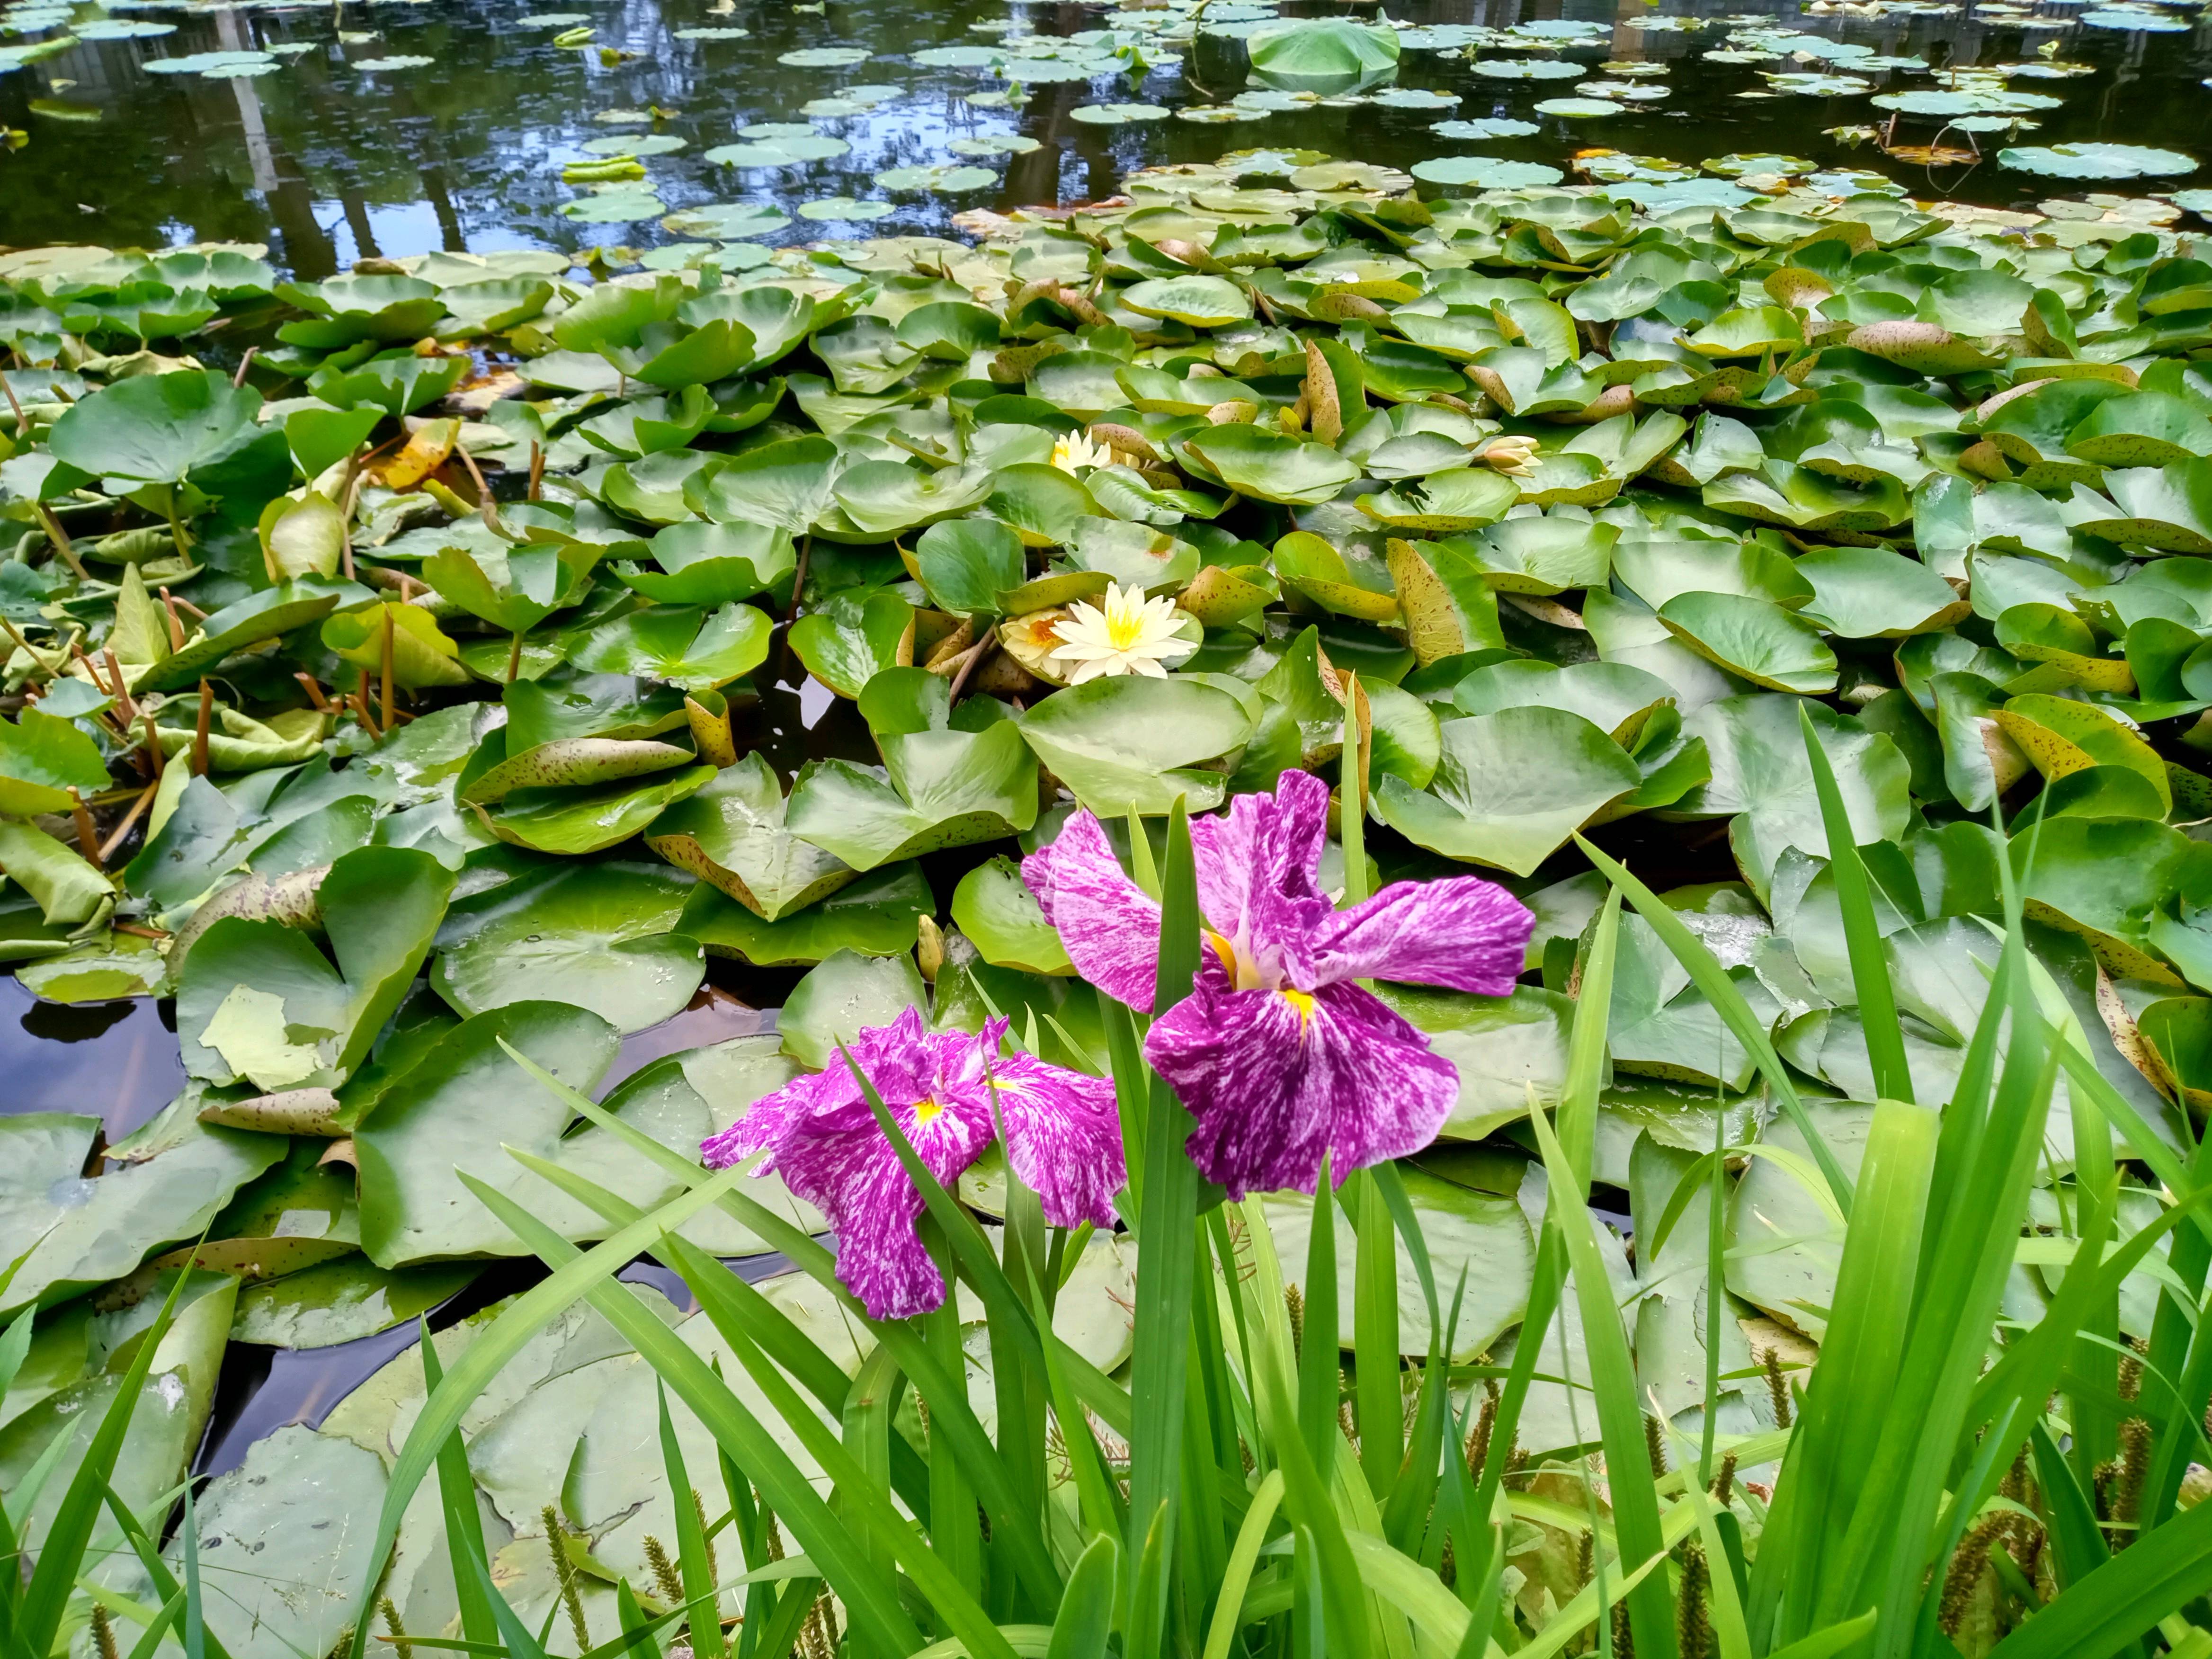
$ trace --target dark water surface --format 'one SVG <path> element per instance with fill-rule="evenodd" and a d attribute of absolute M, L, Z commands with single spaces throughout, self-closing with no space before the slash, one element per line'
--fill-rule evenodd
<path fill-rule="evenodd" d="M 0 244 L 261 241 L 299 275 L 319 277 L 368 255 L 538 246 L 571 250 L 671 240 L 653 218 L 599 226 L 562 216 L 580 191 L 559 176 L 595 140 L 653 134 L 684 140 L 684 149 L 646 158 L 648 178 L 669 209 L 738 200 L 783 208 L 838 196 L 890 202 L 889 215 L 858 223 L 798 217 L 768 242 L 944 229 L 955 210 L 1110 196 L 1127 169 L 1162 161 L 1210 161 L 1235 148 L 1296 145 L 1401 167 L 1437 154 L 1479 152 L 1562 166 L 1593 145 L 1694 163 L 1722 153 L 1784 153 L 1827 166 L 1876 167 L 1919 194 L 2014 206 L 2099 185 L 2039 179 L 1996 165 L 1997 147 L 2100 140 L 2210 152 L 2212 44 L 2195 8 L 2172 11 L 2172 33 L 2098 26 L 2112 10 L 2068 0 L 1959 6 L 1886 1 L 1881 11 L 1622 0 L 1409 0 L 1400 22 L 1510 25 L 1567 20 L 1596 26 L 1563 52 L 1595 80 L 1607 61 L 1663 64 L 1668 97 L 1597 121 L 1532 114 L 1537 100 L 1575 95 L 1577 79 L 1489 80 L 1459 56 L 1407 48 L 1395 85 L 1459 95 L 1455 108 L 1304 107 L 1230 124 L 1090 125 L 1071 115 L 1079 106 L 1138 100 L 1176 109 L 1228 101 L 1242 85 L 1200 82 L 1219 56 L 1172 46 L 1147 71 L 1033 86 L 1005 106 L 977 107 L 966 95 L 1005 91 L 989 67 L 925 67 L 912 58 L 934 46 L 992 47 L 1008 25 L 1052 38 L 1106 26 L 1105 4 L 791 3 L 769 0 L 342 0 L 331 6 L 118 0 L 105 25 L 96 5 L 28 0 L 0 11 L 0 123 L 27 132 L 28 144 L 0 158 Z M 2063 98 L 2033 132 L 1948 136 L 1950 147 L 1978 143 L 1988 160 L 1929 170 L 1823 134 L 1888 120 L 1869 96 L 1767 95 L 1759 71 L 1850 70 L 1815 56 L 1752 64 L 1705 61 L 1735 25 L 1765 22 L 1930 67 L 1863 71 L 1874 94 L 1945 88 L 1952 70 L 2035 60 L 2039 46 L 2095 72 L 2070 79 L 2014 79 L 2012 88 Z M 866 112 L 814 118 L 811 130 L 852 146 L 833 159 L 744 171 L 704 159 L 752 122 L 807 122 L 801 106 L 858 88 L 884 96 Z M 995 181 L 951 197 L 879 189 L 874 176 L 892 167 L 980 161 Z M 276 52 L 270 72 L 234 80 L 148 71 L 146 63 L 213 51 Z M 174 26 L 162 36 L 91 40 L 10 69 L 8 49 L 118 22 Z M 1474 145 L 1431 134 L 1434 121 L 1488 116 L 1537 120 L 1537 135 Z M 950 140 L 1023 134 L 1040 147 L 1009 158 L 956 156 Z M 866 61 L 830 68 L 785 66 L 780 55 L 825 46 L 865 49 Z M 560 28 L 525 21 L 550 14 L 580 16 L 594 33 L 582 49 L 555 46 Z M 1942 123 L 1925 117 L 1900 124 L 1899 141 L 1925 144 Z M 1676 12 L 1711 20 L 1689 32 L 1638 26 Z M 742 40 L 680 40 L 678 30 L 746 29 Z M 610 125 L 596 117 L 619 111 L 659 112 L 649 125 Z M 1263 16 L 1261 7 L 1230 3 L 1216 15 Z M 2168 190 L 2191 179 L 2110 188 Z"/>

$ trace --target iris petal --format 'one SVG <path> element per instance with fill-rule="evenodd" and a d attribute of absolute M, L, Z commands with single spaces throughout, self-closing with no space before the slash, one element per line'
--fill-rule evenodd
<path fill-rule="evenodd" d="M 1522 969 L 1526 945 L 1534 924 L 1532 914 L 1501 886 L 1478 878 L 1462 877 L 1428 882 L 1395 884 L 1353 908 L 1329 915 L 1318 927 L 1307 948 L 1307 964 L 1318 984 L 1368 977 L 1437 986 L 1489 996 L 1508 995 Z"/>
<path fill-rule="evenodd" d="M 1430 1052 L 1419 1031 L 1356 985 L 1337 984 L 1310 993 L 1258 990 L 1224 994 L 1203 989 L 1153 1022 L 1145 1054 L 1198 1121 L 1187 1146 L 1200 1172 L 1238 1198 L 1254 1190 L 1315 1190 L 1322 1152 L 1330 1152 L 1334 1176 L 1416 1152 L 1431 1142 L 1459 1097 L 1458 1073 L 1449 1061 Z"/>
<path fill-rule="evenodd" d="M 1027 1054 L 1018 1054 L 998 1063 L 994 1069 L 1006 1154 L 1014 1173 L 1039 1195 L 1045 1218 L 1054 1226 L 1073 1227 L 1086 1221 L 1109 1228 L 1116 1218 L 1111 1197 L 1127 1183 L 1125 1156 L 1112 1086 L 1105 1080 L 1048 1065 Z"/>
<path fill-rule="evenodd" d="M 1091 984 L 1132 1007 L 1150 1011 L 1156 994 L 1160 908 L 1126 875 L 1098 820 L 1087 811 L 1079 811 L 1067 820 L 1056 841 L 1024 859 L 1022 874 L 1079 971 Z"/>

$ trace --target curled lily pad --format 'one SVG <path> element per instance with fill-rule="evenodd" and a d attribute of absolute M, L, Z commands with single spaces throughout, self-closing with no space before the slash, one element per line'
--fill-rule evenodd
<path fill-rule="evenodd" d="M 674 31 L 672 38 L 690 41 L 726 41 L 749 38 L 751 32 L 744 27 L 694 27 Z"/>
<path fill-rule="evenodd" d="M 933 911 L 936 902 L 919 864 L 909 860 L 859 876 L 823 898 L 775 921 L 767 921 L 716 888 L 702 884 L 688 904 L 680 926 L 712 956 L 737 958 L 761 966 L 811 965 L 844 951 L 871 957 L 896 957 L 910 951 L 918 941 L 920 919 Z"/>
<path fill-rule="evenodd" d="M 646 832 L 646 840 L 657 854 L 730 896 L 768 922 L 776 922 L 787 913 L 804 909 L 853 881 L 858 873 L 834 854 L 794 836 L 785 826 L 787 801 L 766 757 L 756 752 L 722 771 L 696 795 L 663 813 Z"/>
<path fill-rule="evenodd" d="M 398 72 L 429 66 L 436 61 L 434 58 L 416 55 L 398 55 L 353 61 L 351 67 L 364 72 L 374 73 Z"/>
<path fill-rule="evenodd" d="M 973 158 L 1025 154 L 1041 148 L 1040 141 L 1026 135 L 1008 133 L 965 137 L 950 141 L 945 147 L 953 154 Z"/>

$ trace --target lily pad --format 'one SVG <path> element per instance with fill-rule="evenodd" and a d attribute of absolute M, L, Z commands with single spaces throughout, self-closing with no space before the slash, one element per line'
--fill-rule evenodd
<path fill-rule="evenodd" d="M 486 894 L 457 905 L 445 925 L 431 981 L 441 995 L 466 1015 L 526 1002 L 560 1001 L 590 1009 L 623 1032 L 641 1030 L 681 1011 L 700 983 L 705 969 L 696 942 L 674 932 L 693 883 L 659 865 L 619 862 L 586 864 L 547 861 Z"/>

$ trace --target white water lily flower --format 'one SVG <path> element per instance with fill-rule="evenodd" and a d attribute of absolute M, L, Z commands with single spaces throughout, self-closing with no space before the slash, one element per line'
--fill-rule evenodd
<path fill-rule="evenodd" d="M 1069 685 L 1079 685 L 1097 678 L 1131 674 L 1164 678 L 1167 671 L 1162 659 L 1188 655 L 1191 644 L 1180 636 L 1180 624 L 1172 597 L 1146 598 L 1141 588 L 1109 583 L 1098 606 L 1080 600 L 1071 605 L 1069 617 L 1054 624 L 1052 634 L 1063 642 L 1050 655 L 1054 666 L 1066 666 Z"/>
<path fill-rule="evenodd" d="M 1113 461 L 1109 447 L 1095 442 L 1083 431 L 1076 431 L 1064 434 L 1054 442 L 1051 455 L 1051 465 L 1073 475 L 1081 469 L 1109 465 Z"/>
<path fill-rule="evenodd" d="M 1506 436 L 1492 440 L 1478 458 L 1494 470 L 1510 477 L 1523 477 L 1534 475 L 1537 446 L 1535 440 L 1519 436 Z"/>

